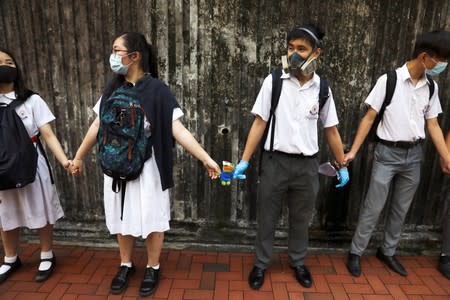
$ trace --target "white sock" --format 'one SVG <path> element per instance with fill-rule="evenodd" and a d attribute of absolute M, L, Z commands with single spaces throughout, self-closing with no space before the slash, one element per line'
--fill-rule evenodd
<path fill-rule="evenodd" d="M 158 264 L 154 266 L 150 266 L 148 265 L 145 267 L 150 268 L 150 267 L 156 270 L 158 270 L 160 267 L 160 265 Z"/>
<path fill-rule="evenodd" d="M 132 262 L 124 263 L 122 262 L 120 266 L 128 266 L 126 267 L 131 268 L 132 266 Z"/>
<path fill-rule="evenodd" d="M 52 263 L 48 261 L 44 261 L 40 263 L 38 270 L 41 271 L 45 271 L 51 268 Z M 50 251 L 41 252 L 40 254 L 40 258 L 43 259 L 49 259 L 53 258 L 53 254 L 52 250 L 48 250 Z"/>
<path fill-rule="evenodd" d="M 17 258 L 17 255 L 10 257 L 5 256 L 4 258 L 4 262 L 7 263 L 12 263 L 16 262 Z M 0 268 L 0 274 L 3 274 L 7 272 L 11 267 L 11 266 L 3 264 L 2 264 Z"/>

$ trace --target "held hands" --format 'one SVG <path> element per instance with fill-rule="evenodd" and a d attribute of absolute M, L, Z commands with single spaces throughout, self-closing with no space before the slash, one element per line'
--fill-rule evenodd
<path fill-rule="evenodd" d="M 349 163 L 355 159 L 356 153 L 355 153 L 351 151 L 349 152 L 344 154 L 344 163 L 348 164 Z"/>
<path fill-rule="evenodd" d="M 62 162 L 62 166 L 65 167 L 63 168 L 71 172 L 70 167 L 72 163 L 72 162 L 71 160 L 66 160 L 63 164 Z"/>
<path fill-rule="evenodd" d="M 70 164 L 69 169 L 71 173 L 71 174 L 75 176 L 83 174 L 83 160 L 74 158 L 71 162 L 71 166 Z"/>
<path fill-rule="evenodd" d="M 449 176 L 450 176 L 450 157 L 447 157 L 447 159 L 440 157 L 440 165 L 443 172 Z"/>
<path fill-rule="evenodd" d="M 337 170 L 337 177 L 339 181 L 339 184 L 338 184 L 334 187 L 339 188 L 344 187 L 349 181 L 349 173 L 347 167 L 343 167 Z"/>
<path fill-rule="evenodd" d="M 219 165 L 213 160 L 209 157 L 207 159 L 203 161 L 203 164 L 206 169 L 208 172 L 208 174 L 211 179 L 215 179 L 218 178 L 221 173 Z"/>
<path fill-rule="evenodd" d="M 233 178 L 242 179 L 246 179 L 246 175 L 244 173 L 249 166 L 249 164 L 247 161 L 243 160 L 241 160 L 236 166 L 233 173 Z"/>

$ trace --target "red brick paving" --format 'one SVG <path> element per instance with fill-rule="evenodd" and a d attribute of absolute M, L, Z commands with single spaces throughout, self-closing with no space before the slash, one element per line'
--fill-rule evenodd
<path fill-rule="evenodd" d="M 363 272 L 359 278 L 352 277 L 345 268 L 346 254 L 310 254 L 306 260 L 306 265 L 310 268 L 314 281 L 312 288 L 304 288 L 297 283 L 285 253 L 277 253 L 274 259 L 274 264 L 266 271 L 266 281 L 260 291 L 251 290 L 247 283 L 247 276 L 253 265 L 253 253 L 245 252 L 228 252 L 164 249 L 161 258 L 162 277 L 158 291 L 147 299 L 194 300 L 312 300 L 316 299 L 353 300 L 387 300 L 410 299 L 433 300 L 450 299 L 450 281 L 445 278 L 436 270 L 437 258 L 420 256 L 400 256 L 399 259 L 403 262 L 409 273 L 408 277 L 399 276 L 388 269 L 377 259 L 369 255 L 362 257 Z M 109 290 L 110 282 L 117 270 L 119 262 L 118 250 L 114 248 L 102 248 L 58 245 L 53 248 L 57 258 L 57 266 L 51 278 L 43 283 L 34 283 L 34 276 L 39 260 L 39 247 L 35 244 L 23 244 L 19 255 L 24 265 L 5 282 L 0 285 L 0 300 L 66 299 L 82 300 L 109 299 L 139 299 L 139 287 L 146 261 L 146 251 L 141 248 L 136 249 L 134 259 L 138 271 L 130 280 L 128 289 L 121 295 L 110 295 Z"/>

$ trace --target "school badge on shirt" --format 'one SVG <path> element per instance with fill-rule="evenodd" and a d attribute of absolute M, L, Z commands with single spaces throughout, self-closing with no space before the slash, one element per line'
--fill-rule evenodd
<path fill-rule="evenodd" d="M 319 106 L 316 102 L 311 108 L 307 117 L 309 119 L 317 119 L 318 117 L 319 110 Z"/>

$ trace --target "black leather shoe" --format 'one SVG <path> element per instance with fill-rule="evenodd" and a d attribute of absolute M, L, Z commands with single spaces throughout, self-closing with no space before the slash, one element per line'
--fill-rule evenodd
<path fill-rule="evenodd" d="M 249 275 L 248 279 L 248 283 L 251 288 L 257 290 L 263 285 L 264 281 L 265 269 L 262 269 L 256 266 L 255 265 Z"/>
<path fill-rule="evenodd" d="M 50 276 L 55 268 L 56 260 L 55 256 L 51 257 L 53 258 L 47 259 L 41 259 L 40 262 L 46 261 L 51 262 L 51 265 L 49 269 L 44 271 L 42 271 L 38 270 L 35 277 L 35 281 L 40 282 L 47 280 Z"/>
<path fill-rule="evenodd" d="M 347 261 L 346 266 L 348 270 L 351 274 L 352 275 L 356 277 L 359 277 L 361 273 L 360 258 L 360 256 L 355 254 L 350 253 L 349 252 Z"/>
<path fill-rule="evenodd" d="M 140 287 L 140 295 L 143 296 L 147 296 L 152 294 L 156 291 L 159 281 L 160 278 L 159 273 L 159 269 L 157 270 L 150 267 L 148 268 L 146 268 L 146 269 L 143 280 Z"/>
<path fill-rule="evenodd" d="M 438 269 L 446 278 L 450 280 L 450 257 L 448 256 L 440 256 L 438 265 Z"/>
<path fill-rule="evenodd" d="M 382 253 L 381 249 L 379 247 L 376 254 L 376 257 L 386 264 L 390 269 L 399 274 L 403 276 L 407 276 L 408 274 L 404 267 L 401 264 L 396 258 L 394 254 L 394 256 L 388 256 Z"/>
<path fill-rule="evenodd" d="M 119 294 L 121 293 L 127 288 L 128 284 L 128 279 L 135 271 L 134 263 L 131 268 L 130 268 L 126 266 L 120 266 L 118 273 L 116 274 L 111 283 L 111 285 L 110 290 L 112 294 Z"/>
<path fill-rule="evenodd" d="M 310 273 L 308 269 L 303 265 L 299 265 L 301 266 L 297 266 L 293 269 L 295 270 L 295 275 L 297 280 L 302 286 L 307 288 L 311 287 L 312 283 L 312 278 Z"/>
<path fill-rule="evenodd" d="M 13 272 L 19 268 L 22 264 L 18 256 L 16 260 L 14 263 L 9 263 L 3 262 L 3 265 L 7 265 L 10 266 L 10 269 L 6 272 L 0 275 L 0 283 L 1 283 L 7 279 Z"/>

